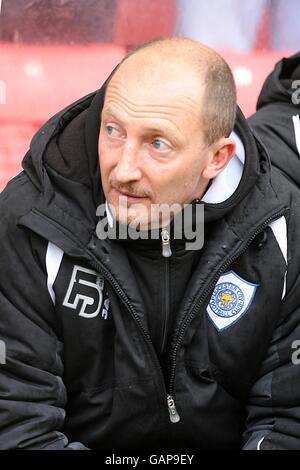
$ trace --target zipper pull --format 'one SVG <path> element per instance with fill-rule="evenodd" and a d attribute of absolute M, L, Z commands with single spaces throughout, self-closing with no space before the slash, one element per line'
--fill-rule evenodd
<path fill-rule="evenodd" d="M 175 403 L 173 398 L 171 395 L 167 395 L 167 399 L 168 409 L 170 417 L 170 421 L 173 423 L 176 423 L 180 421 L 180 417 L 176 409 Z"/>
<path fill-rule="evenodd" d="M 170 236 L 168 230 L 164 228 L 161 232 L 162 244 L 162 256 L 165 257 L 169 257 L 173 254 L 172 253 L 170 246 Z"/>

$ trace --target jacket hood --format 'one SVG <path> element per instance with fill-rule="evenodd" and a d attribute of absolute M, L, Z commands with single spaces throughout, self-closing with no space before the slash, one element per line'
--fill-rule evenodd
<path fill-rule="evenodd" d="M 22 165 L 29 178 L 38 190 L 47 205 L 53 203 L 65 210 L 84 220 L 88 220 L 89 224 L 94 225 L 96 218 L 96 207 L 104 200 L 101 186 L 97 144 L 100 126 L 100 114 L 105 92 L 105 85 L 98 92 L 89 94 L 66 108 L 51 118 L 37 133 L 31 141 L 30 150 L 23 159 Z"/>
<path fill-rule="evenodd" d="M 252 129 L 259 137 L 266 148 L 273 166 L 278 168 L 291 181 L 299 188 L 300 184 L 300 168 L 299 164 L 300 144 L 299 134 L 300 126 L 299 116 L 300 104 L 300 52 L 277 63 L 273 71 L 267 78 L 263 86 L 258 99 L 257 108 L 257 112 L 250 117 L 248 121 Z"/>
<path fill-rule="evenodd" d="M 292 101 L 292 96 L 295 90 L 292 86 L 294 80 L 300 79 L 300 52 L 288 58 L 284 58 L 277 63 L 273 71 L 268 76 L 264 83 L 257 102 L 257 110 L 268 104 L 278 102 L 285 102 L 290 104 Z M 293 103 L 299 108 L 300 104 Z"/>

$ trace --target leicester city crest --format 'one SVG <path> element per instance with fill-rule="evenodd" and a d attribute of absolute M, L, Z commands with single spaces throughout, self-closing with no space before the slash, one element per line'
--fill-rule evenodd
<path fill-rule="evenodd" d="M 256 289 L 259 285 L 248 282 L 232 271 L 230 271 L 221 276 L 216 285 L 207 308 L 207 312 L 215 327 L 220 331 L 228 327 L 239 319 L 248 309 L 253 299 Z"/>

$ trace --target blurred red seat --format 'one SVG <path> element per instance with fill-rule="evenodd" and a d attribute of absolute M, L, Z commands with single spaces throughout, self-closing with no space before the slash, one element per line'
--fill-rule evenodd
<path fill-rule="evenodd" d="M 17 125 L 11 124 L 1 124 L 0 127 L 0 191 L 2 190 L 8 181 L 10 179 L 21 171 L 21 161 L 28 148 L 31 139 L 36 130 L 36 126 L 24 124 Z"/>
<path fill-rule="evenodd" d="M 283 56 L 288 57 L 292 53 L 287 51 L 282 51 L 278 52 L 268 51 L 261 52 L 257 51 L 247 54 L 237 53 L 230 51 L 220 51 L 220 53 L 229 64 L 233 72 L 237 87 L 238 103 L 244 113 L 247 117 L 255 112 L 257 99 L 264 81 L 268 74 L 273 70 L 274 66 Z"/>
<path fill-rule="evenodd" d="M 105 80 L 113 68 L 122 58 L 125 52 L 124 48 L 113 45 L 72 46 L 66 45 L 47 46 L 0 44 L 0 78 L 6 85 L 6 105 L 0 107 L 0 121 L 25 122 L 33 122 L 42 123 L 61 108 L 80 97 L 98 88 Z"/>
<path fill-rule="evenodd" d="M 115 66 L 124 57 L 125 49 L 119 46 L 107 44 L 83 46 L 65 45 L 46 46 L 5 44 L 1 43 L 0 48 L 0 80 L 2 85 L 1 89 L 0 112 L 0 192 L 7 181 L 21 170 L 20 163 L 28 148 L 31 138 L 38 127 L 56 112 L 82 96 L 100 87 Z"/>

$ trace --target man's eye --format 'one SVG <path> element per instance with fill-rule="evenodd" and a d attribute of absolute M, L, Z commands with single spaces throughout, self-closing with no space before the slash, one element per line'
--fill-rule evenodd
<path fill-rule="evenodd" d="M 160 139 L 156 139 L 152 141 L 152 146 L 153 146 L 155 150 L 162 151 L 170 149 L 169 145 L 165 142 Z"/>
<path fill-rule="evenodd" d="M 109 125 L 107 127 L 106 125 L 106 130 L 107 134 L 113 137 L 117 137 L 119 133 L 118 129 L 116 127 Z"/>

